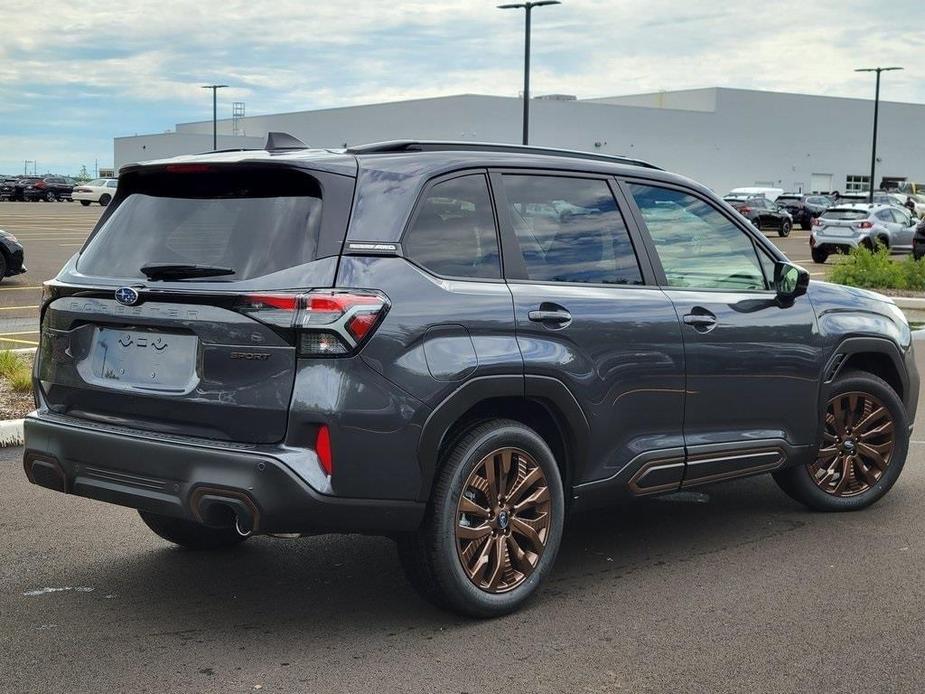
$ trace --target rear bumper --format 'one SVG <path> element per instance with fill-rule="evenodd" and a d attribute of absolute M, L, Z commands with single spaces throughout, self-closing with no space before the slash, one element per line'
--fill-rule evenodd
<path fill-rule="evenodd" d="M 74 192 L 71 196 L 72 200 L 79 201 L 98 202 L 101 196 L 101 193 L 85 192 Z"/>
<path fill-rule="evenodd" d="M 342 498 L 322 494 L 308 485 L 284 460 L 292 450 L 273 451 L 263 447 L 209 445 L 197 439 L 187 441 L 120 428 L 105 427 L 39 411 L 25 418 L 24 468 L 28 477 L 35 484 L 67 493 L 198 522 L 209 522 L 203 500 L 220 498 L 237 499 L 254 512 L 253 526 L 256 533 L 299 533 L 354 532 L 383 535 L 416 529 L 423 515 L 425 504 L 411 501 Z"/>

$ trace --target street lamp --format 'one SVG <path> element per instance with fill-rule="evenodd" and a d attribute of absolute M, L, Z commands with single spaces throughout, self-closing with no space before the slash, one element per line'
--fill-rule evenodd
<path fill-rule="evenodd" d="M 496 6 L 500 9 L 525 9 L 525 41 L 523 111 L 523 133 L 522 140 L 524 145 L 528 145 L 529 127 L 529 103 L 530 93 L 529 88 L 530 66 L 531 10 L 536 7 L 561 4 L 560 0 L 536 0 L 530 2 L 505 4 Z"/>
<path fill-rule="evenodd" d="M 894 67 L 882 67 L 855 69 L 855 72 L 876 72 L 875 103 L 873 125 L 873 131 L 869 197 L 869 203 L 873 203 L 877 147 L 878 123 L 880 83 L 880 76 L 882 72 L 904 70 L 902 67 L 892 66 Z"/>
<path fill-rule="evenodd" d="M 204 89 L 211 89 L 213 98 L 213 151 L 217 151 L 217 90 L 219 89 L 228 87 L 228 85 L 222 84 L 214 84 L 212 85 L 205 85 L 201 87 Z"/>

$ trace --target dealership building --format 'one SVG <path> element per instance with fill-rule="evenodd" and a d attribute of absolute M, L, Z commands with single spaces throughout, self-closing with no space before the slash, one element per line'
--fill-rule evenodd
<path fill-rule="evenodd" d="M 873 107 L 871 100 L 720 88 L 709 88 L 579 100 L 567 95 L 540 96 L 531 101 L 531 144 L 631 156 L 691 177 L 722 193 L 734 187 L 759 185 L 808 192 L 850 191 L 868 188 Z M 334 148 L 392 139 L 452 140 L 515 143 L 521 142 L 521 98 L 468 94 L 385 103 L 223 119 L 218 121 L 218 148 L 262 148 L 268 131 L 288 132 L 312 147 Z M 925 105 L 881 101 L 878 146 L 877 186 L 884 180 L 925 182 Z M 175 132 L 114 138 L 114 160 L 117 168 L 128 163 L 211 150 L 212 120 L 177 124 Z"/>

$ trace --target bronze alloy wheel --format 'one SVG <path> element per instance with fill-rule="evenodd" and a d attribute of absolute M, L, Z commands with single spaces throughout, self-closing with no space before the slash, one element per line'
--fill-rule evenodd
<path fill-rule="evenodd" d="M 514 448 L 501 448 L 487 455 L 477 464 L 465 483 L 458 505 L 455 532 L 458 556 L 467 575 L 474 585 L 488 593 L 503 593 L 514 589 L 526 580 L 535 569 L 544 551 L 549 531 L 550 494 L 542 468 L 527 452 Z"/>
<path fill-rule="evenodd" d="M 825 417 L 824 439 L 816 461 L 808 467 L 811 476 L 818 487 L 830 495 L 841 497 L 856 496 L 869 490 L 883 475 L 890 463 L 894 448 L 894 422 L 889 410 L 874 396 L 861 392 L 850 392 L 835 396 L 828 402 Z"/>

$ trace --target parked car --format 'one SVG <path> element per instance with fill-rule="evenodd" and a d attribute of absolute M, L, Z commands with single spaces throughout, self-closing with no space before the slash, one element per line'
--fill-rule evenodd
<path fill-rule="evenodd" d="M 916 260 L 920 260 L 925 254 L 925 218 L 917 222 L 913 238 L 913 255 Z"/>
<path fill-rule="evenodd" d="M 743 201 L 735 197 L 727 196 L 724 200 L 728 203 L 756 227 L 761 230 L 772 230 L 777 232 L 780 237 L 788 237 L 792 229 L 793 220 L 789 212 L 763 197 L 752 197 Z"/>
<path fill-rule="evenodd" d="M 0 178 L 0 200 L 12 200 L 14 197 L 14 187 L 19 177 L 8 176 L 4 176 Z"/>
<path fill-rule="evenodd" d="M 5 278 L 25 273 L 27 270 L 24 264 L 24 250 L 15 235 L 0 229 L 0 283 Z"/>
<path fill-rule="evenodd" d="M 896 205 L 909 209 L 907 202 L 910 197 L 914 205 L 914 213 L 916 217 L 921 219 L 925 218 L 925 194 L 913 194 L 891 193 L 890 197 Z"/>
<path fill-rule="evenodd" d="M 74 186 L 73 182 L 68 182 L 67 178 L 55 176 L 49 176 L 41 178 L 28 180 L 23 190 L 23 198 L 27 201 L 37 201 L 41 200 L 52 202 L 66 200 L 70 200 Z"/>
<path fill-rule="evenodd" d="M 812 221 L 833 205 L 833 201 L 828 197 L 821 195 L 810 195 L 799 193 L 785 193 L 777 198 L 776 203 L 790 214 L 794 224 L 799 224 L 804 231 L 811 229 Z"/>
<path fill-rule="evenodd" d="M 566 512 L 770 471 L 785 492 L 813 509 L 837 511 L 865 508 L 889 492 L 905 462 L 919 389 L 909 324 L 890 298 L 813 280 L 707 188 L 638 160 L 527 147 L 465 143 L 391 142 L 339 150 L 300 150 L 294 138 L 271 134 L 265 151 L 211 153 L 125 166 L 112 204 L 80 250 L 45 287 L 34 384 L 38 410 L 25 419 L 24 470 L 31 483 L 140 510 L 141 519 L 161 538 L 194 549 L 231 548 L 252 535 L 360 532 L 394 536 L 409 580 L 436 603 L 475 617 L 496 616 L 518 608 L 549 575 L 559 547 Z"/>
<path fill-rule="evenodd" d="M 74 188 L 72 195 L 73 200 L 81 202 L 82 205 L 87 206 L 94 202 L 98 203 L 102 206 L 107 206 L 116 192 L 118 181 L 117 179 L 96 179 L 80 185 Z"/>
<path fill-rule="evenodd" d="M 11 185 L 4 182 L 4 187 L 7 192 L 8 199 L 14 201 L 22 201 L 25 199 L 24 194 L 25 188 L 30 185 L 43 179 L 39 177 L 31 176 L 25 176 L 14 179 Z"/>
<path fill-rule="evenodd" d="M 850 204 L 838 206 L 830 209 L 814 221 L 810 237 L 811 255 L 815 263 L 824 263 L 830 254 L 837 252 L 847 252 L 861 245 L 871 249 L 879 245 L 887 248 L 892 252 L 908 252 L 912 250 L 912 239 L 916 224 L 908 210 L 891 205 Z"/>
<path fill-rule="evenodd" d="M 764 197 L 773 202 L 782 194 L 784 193 L 783 189 L 779 188 L 755 186 L 743 187 L 733 189 L 723 197 L 725 198 L 743 196 L 751 197 Z"/>

